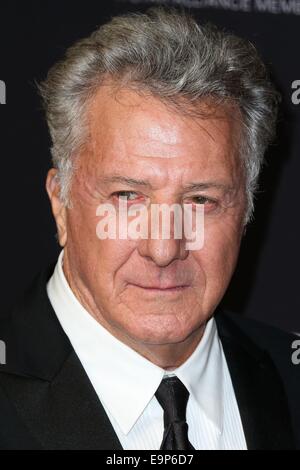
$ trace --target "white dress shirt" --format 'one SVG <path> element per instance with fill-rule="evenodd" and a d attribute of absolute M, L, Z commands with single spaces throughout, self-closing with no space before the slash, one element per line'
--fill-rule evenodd
<path fill-rule="evenodd" d="M 170 375 L 170 373 L 152 363 L 116 338 L 94 319 L 78 300 L 71 289 L 64 274 L 62 266 L 63 249 L 59 256 L 54 272 L 47 285 L 48 296 L 60 323 L 82 364 L 109 418 L 124 450 L 159 450 L 162 439 L 164 427 L 163 422 L 163 411 L 156 398 L 155 393 L 164 375 Z M 195 449 L 246 449 L 246 443 L 236 399 L 222 346 L 217 332 L 215 320 L 211 318 L 207 323 L 203 336 L 191 356 L 179 367 L 172 371 L 171 375 L 176 375 L 190 392 L 187 408 L 188 437 Z"/>

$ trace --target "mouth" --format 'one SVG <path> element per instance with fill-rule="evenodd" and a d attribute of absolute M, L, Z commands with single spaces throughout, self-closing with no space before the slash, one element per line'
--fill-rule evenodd
<path fill-rule="evenodd" d="M 147 286 L 136 284 L 130 284 L 133 286 L 146 292 L 151 293 L 157 293 L 155 294 L 162 293 L 178 293 L 182 292 L 188 288 L 189 287 L 191 286 L 187 285 L 172 285 L 161 287 L 163 286 Z"/>

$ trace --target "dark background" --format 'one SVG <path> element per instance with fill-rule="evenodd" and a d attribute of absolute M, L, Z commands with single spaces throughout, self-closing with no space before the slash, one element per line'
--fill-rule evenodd
<path fill-rule="evenodd" d="M 49 148 L 50 144 L 47 127 L 34 81 L 43 79 L 51 65 L 63 55 L 64 50 L 76 40 L 87 35 L 115 14 L 130 11 L 142 11 L 152 4 L 112 1 L 85 2 L 45 1 L 33 1 L 2 3 L 0 7 L 0 79 L 6 82 L 6 104 L 0 106 L 1 204 L 1 314 L 5 314 L 17 297 L 29 284 L 36 272 L 43 266 L 56 258 L 60 249 L 55 238 L 55 227 L 44 187 L 46 174 L 51 165 Z M 249 226 L 243 242 L 238 266 L 230 287 L 224 299 L 224 304 L 232 310 L 287 330 L 300 332 L 299 267 L 300 261 L 298 241 L 300 237 L 299 208 L 300 164 L 300 106 L 292 103 L 292 82 L 300 79 L 299 45 L 300 41 L 300 16 L 289 14 L 274 14 L 255 11 L 249 12 L 230 11 L 216 8 L 190 8 L 199 21 L 212 21 L 218 25 L 249 39 L 257 46 L 263 58 L 270 66 L 273 78 L 283 96 L 283 101 L 279 123 L 277 140 L 269 150 L 266 158 L 267 162 L 261 177 L 261 186 L 256 203 L 255 221 Z"/>

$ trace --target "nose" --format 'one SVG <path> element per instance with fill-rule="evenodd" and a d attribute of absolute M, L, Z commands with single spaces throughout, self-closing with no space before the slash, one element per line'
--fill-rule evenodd
<path fill-rule="evenodd" d="M 139 240 L 138 245 L 138 251 L 141 256 L 150 259 L 158 266 L 163 267 L 168 265 L 176 259 L 183 260 L 187 258 L 189 252 L 186 248 L 186 241 L 183 236 L 179 237 L 174 235 L 174 217 L 171 217 L 170 224 L 170 231 L 164 232 L 163 229 L 163 224 L 160 218 L 159 224 L 157 220 L 155 222 L 150 218 L 151 222 L 149 224 L 148 237 Z"/>
<path fill-rule="evenodd" d="M 171 239 L 153 239 L 149 238 L 140 240 L 138 246 L 138 251 L 141 256 L 149 258 L 157 265 L 163 267 L 169 265 L 173 260 L 177 259 L 184 260 L 188 256 L 188 252 L 185 248 L 183 240 Z"/>

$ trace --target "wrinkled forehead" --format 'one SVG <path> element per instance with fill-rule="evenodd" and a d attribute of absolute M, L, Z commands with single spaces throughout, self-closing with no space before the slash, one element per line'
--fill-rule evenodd
<path fill-rule="evenodd" d="M 89 133 L 88 140 L 89 155 L 104 169 L 107 165 L 117 167 L 123 162 L 145 165 L 150 162 L 162 166 L 166 165 L 175 169 L 182 163 L 192 166 L 196 164 L 216 166 L 239 166 L 238 154 L 241 128 L 241 123 L 238 112 L 233 108 L 223 107 L 213 107 L 212 103 L 203 102 L 199 104 L 199 114 L 193 114 L 181 112 L 158 98 L 148 94 L 142 93 L 126 88 L 115 90 L 108 86 L 102 86 L 97 92 L 91 101 L 87 112 Z"/>

